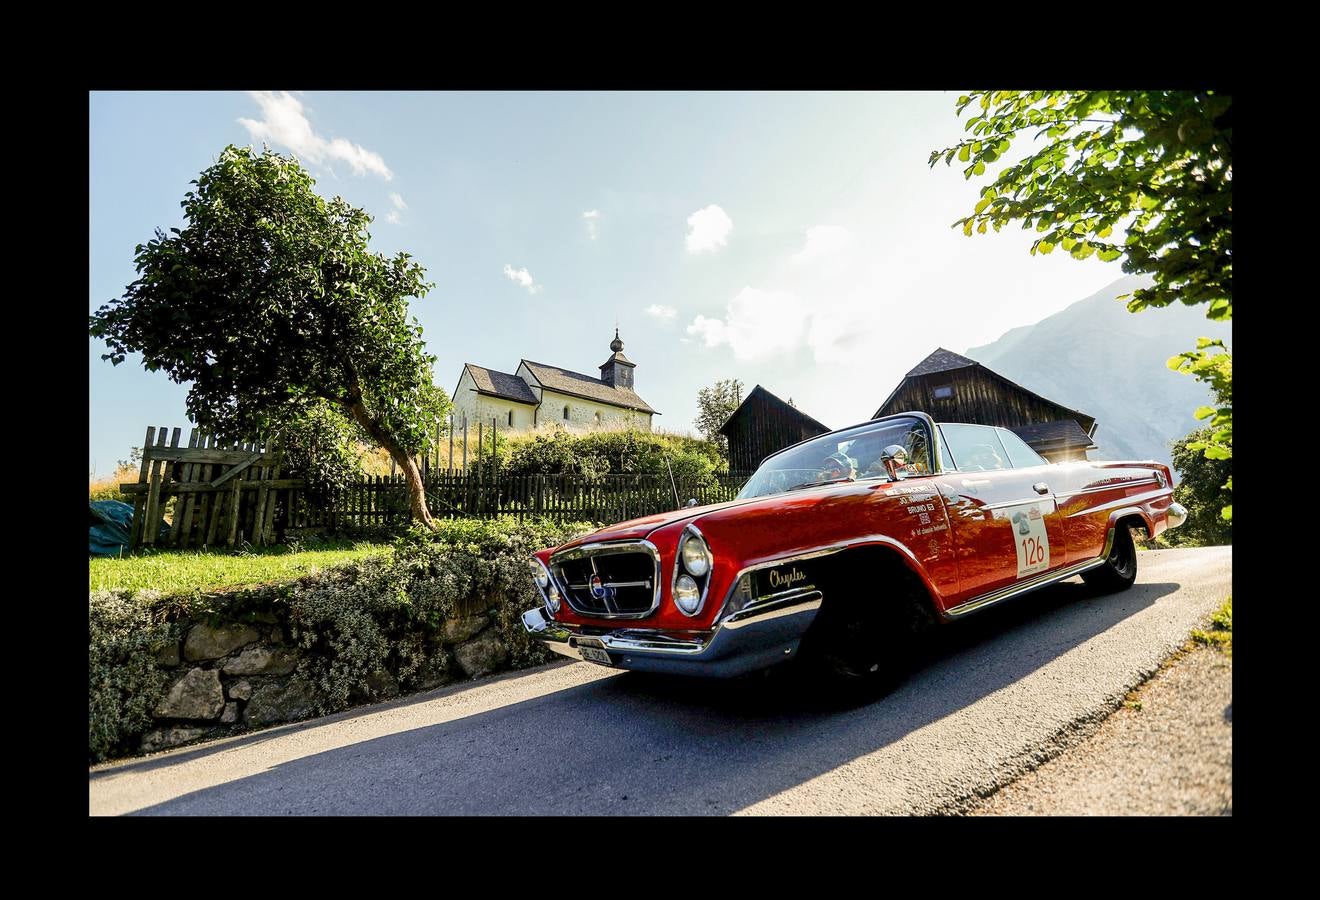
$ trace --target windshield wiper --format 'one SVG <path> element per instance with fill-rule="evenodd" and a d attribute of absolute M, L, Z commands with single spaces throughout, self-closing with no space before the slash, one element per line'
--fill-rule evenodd
<path fill-rule="evenodd" d="M 834 479 L 804 483 L 785 489 L 786 492 L 798 490 L 816 486 L 855 481 L 856 479 L 852 477 L 843 477 Z"/>

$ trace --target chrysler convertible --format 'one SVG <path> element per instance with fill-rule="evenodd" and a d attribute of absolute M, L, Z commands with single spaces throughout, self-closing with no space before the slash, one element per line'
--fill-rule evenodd
<path fill-rule="evenodd" d="M 1171 470 L 1156 462 L 1081 461 L 1049 464 L 1007 428 L 935 422 L 926 414 L 905 412 L 814 437 L 768 456 L 732 502 L 687 508 L 612 525 L 532 556 L 529 571 L 543 602 L 523 615 L 524 628 L 558 654 L 606 666 L 654 672 L 729 677 L 796 660 L 844 684 L 860 687 L 888 685 L 901 676 L 920 632 L 954 622 L 1023 594 L 1078 575 L 1098 591 L 1119 591 L 1134 584 L 1138 560 L 1133 531 L 1150 538 L 1182 523 L 1188 513 L 1172 499 Z"/>

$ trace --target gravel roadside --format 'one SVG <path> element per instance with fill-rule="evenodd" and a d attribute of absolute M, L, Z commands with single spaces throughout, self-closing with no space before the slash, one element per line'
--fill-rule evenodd
<path fill-rule="evenodd" d="M 1198 648 L 1187 653 L 1143 685 L 1082 745 L 1049 762 L 993 794 L 968 814 L 980 815 L 1232 815 L 1232 657 L 1211 648 Z"/>

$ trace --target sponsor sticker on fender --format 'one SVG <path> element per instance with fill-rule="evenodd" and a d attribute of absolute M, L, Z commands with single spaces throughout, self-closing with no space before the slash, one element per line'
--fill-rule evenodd
<path fill-rule="evenodd" d="M 1021 504 L 993 511 L 995 519 L 1005 519 L 1012 528 L 1017 560 L 1017 577 L 1021 578 L 1027 575 L 1047 570 L 1049 566 L 1049 543 L 1044 516 L 1053 510 L 1053 501 Z"/>

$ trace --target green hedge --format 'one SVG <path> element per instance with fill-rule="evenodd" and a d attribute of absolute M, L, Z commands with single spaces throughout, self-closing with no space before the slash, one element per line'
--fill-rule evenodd
<path fill-rule="evenodd" d="M 415 529 L 395 542 L 394 553 L 332 567 L 290 582 L 220 593 L 161 594 L 155 591 L 96 591 L 89 594 L 89 757 L 94 761 L 135 751 L 137 739 L 154 724 L 151 715 L 173 676 L 156 656 L 161 649 L 181 640 L 193 623 L 279 622 L 300 654 L 297 674 L 316 688 L 318 713 L 326 714 L 381 695 L 380 680 L 384 672 L 405 691 L 436 682 L 436 672 L 449 664 L 437 635 L 447 619 L 489 614 L 509 654 L 509 668 L 520 668 L 548 661 L 548 651 L 524 633 L 520 614 L 540 601 L 527 573 L 526 558 L 534 551 L 563 542 L 594 527 L 589 524 L 502 520 L 453 520 L 440 523 L 438 533 Z"/>
<path fill-rule="evenodd" d="M 671 469 L 675 479 L 708 482 L 718 473 L 727 470 L 727 462 L 714 442 L 684 436 L 635 431 L 572 433 L 557 431 L 549 434 L 539 433 L 526 437 L 517 436 L 500 442 L 496 461 L 485 458 L 482 463 L 506 475 L 559 474 L 577 474 L 591 476 L 610 474 L 667 474 Z"/>

